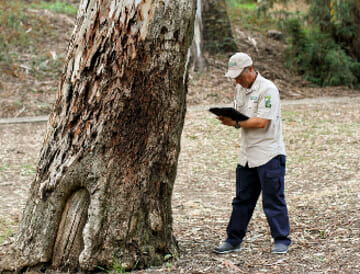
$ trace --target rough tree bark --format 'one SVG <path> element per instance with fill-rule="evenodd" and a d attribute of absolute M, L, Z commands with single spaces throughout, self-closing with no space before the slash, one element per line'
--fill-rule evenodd
<path fill-rule="evenodd" d="M 195 21 L 194 37 L 191 50 L 192 62 L 191 62 L 195 71 L 203 71 L 206 67 L 207 63 L 204 54 L 205 51 L 211 54 L 224 53 L 232 53 L 236 51 L 237 47 L 233 37 L 230 21 L 226 9 L 226 4 L 224 0 L 197 0 L 197 9 Z"/>
<path fill-rule="evenodd" d="M 166 254 L 176 256 L 178 249 L 172 233 L 171 198 L 180 146 L 180 139 L 186 107 L 186 73 L 185 69 L 186 55 L 192 39 L 195 4 L 193 0 L 172 1 L 168 0 L 81 0 L 77 21 L 68 49 L 64 73 L 59 85 L 58 96 L 54 110 L 50 117 L 36 176 L 31 186 L 31 194 L 25 208 L 16 243 L 7 258 L 1 258 L 0 270 L 38 270 L 51 268 L 90 271 L 99 266 L 112 265 L 116 260 L 125 264 L 127 268 L 147 266 L 162 263 Z"/>

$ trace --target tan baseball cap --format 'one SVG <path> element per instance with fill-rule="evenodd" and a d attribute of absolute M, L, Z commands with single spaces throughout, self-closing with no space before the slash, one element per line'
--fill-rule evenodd
<path fill-rule="evenodd" d="M 229 60 L 228 66 L 228 70 L 226 74 L 224 75 L 227 77 L 234 78 L 238 77 L 244 68 L 252 65 L 254 63 L 253 62 L 250 56 L 244 53 L 240 52 L 233 55 Z"/>

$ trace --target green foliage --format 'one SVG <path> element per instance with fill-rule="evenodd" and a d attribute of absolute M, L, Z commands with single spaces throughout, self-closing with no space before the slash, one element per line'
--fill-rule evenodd
<path fill-rule="evenodd" d="M 335 85 L 359 86 L 360 82 L 359 46 L 360 42 L 358 38 L 360 34 L 359 11 L 356 5 L 356 0 L 309 0 L 311 3 L 309 14 L 293 13 L 282 10 L 278 11 L 270 11 L 275 2 L 282 3 L 289 2 L 286 0 L 264 0 L 260 1 L 242 0 L 226 0 L 228 7 L 228 13 L 233 24 L 240 25 L 242 29 L 261 32 L 265 34 L 269 29 L 281 29 L 287 36 L 288 47 L 285 56 L 285 61 L 290 68 L 303 75 L 305 79 L 322 86 Z"/>
<path fill-rule="evenodd" d="M 267 16 L 269 11 L 274 5 L 276 3 L 282 3 L 284 4 L 288 2 L 288 0 L 262 0 L 257 3 L 256 11 L 258 16 L 264 15 L 262 16 Z"/>
<path fill-rule="evenodd" d="M 352 11 L 354 3 L 352 0 L 348 1 L 314 0 L 312 2 L 309 17 L 312 24 L 306 28 L 300 18 L 287 19 L 281 23 L 289 38 L 289 46 L 286 53 L 286 61 L 289 66 L 303 75 L 306 79 L 322 86 L 334 86 L 338 85 L 357 86 L 360 82 L 360 61 L 351 56 L 350 47 L 353 40 L 355 39 L 358 25 L 356 25 L 352 16 Z"/>
<path fill-rule="evenodd" d="M 130 270 L 129 267 L 126 266 L 126 264 L 122 263 L 121 260 L 115 258 L 115 255 L 113 255 L 114 257 L 114 264 L 106 267 L 97 266 L 98 269 L 104 272 L 114 274 L 122 274 L 130 272 L 133 272 L 137 267 L 139 263 L 139 259 L 137 260 Z"/>
<path fill-rule="evenodd" d="M 61 13 L 66 14 L 70 16 L 75 16 L 77 12 L 77 7 L 62 1 L 50 2 L 38 1 L 34 3 L 31 6 L 35 8 L 44 9 L 53 11 L 57 13 Z"/>
<path fill-rule="evenodd" d="M 115 260 L 114 265 L 110 266 L 109 266 L 106 268 L 99 266 L 96 267 L 104 272 L 111 273 L 116 273 L 123 274 L 127 272 L 126 269 L 126 267 L 121 264 L 118 260 Z"/>
<path fill-rule="evenodd" d="M 342 0 L 338 1 L 328 0 L 312 0 L 310 11 L 309 15 L 315 25 L 316 23 L 320 28 L 321 32 L 330 34 L 337 43 L 344 49 L 348 51 L 349 50 L 349 46 L 356 37 L 360 27 L 359 25 L 355 23 L 355 13 L 353 12 L 355 9 L 355 0 L 348 0 L 346 1 Z"/>

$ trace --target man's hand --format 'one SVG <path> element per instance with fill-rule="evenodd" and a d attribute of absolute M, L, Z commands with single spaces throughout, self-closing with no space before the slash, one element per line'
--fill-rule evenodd
<path fill-rule="evenodd" d="M 217 119 L 221 121 L 223 125 L 224 124 L 225 125 L 234 127 L 235 125 L 235 121 L 228 117 L 220 116 L 218 116 Z"/>

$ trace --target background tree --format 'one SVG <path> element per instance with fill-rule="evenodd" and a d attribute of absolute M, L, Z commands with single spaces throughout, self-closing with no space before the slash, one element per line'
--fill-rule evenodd
<path fill-rule="evenodd" d="M 233 38 L 231 26 L 226 10 L 226 5 L 225 0 L 205 0 L 203 5 L 203 19 L 204 29 L 203 33 L 204 37 L 204 49 L 212 54 L 221 53 L 226 53 L 228 52 L 233 53 L 237 48 Z"/>
<path fill-rule="evenodd" d="M 199 71 L 203 71 L 205 69 L 206 65 L 206 61 L 204 55 L 204 48 L 203 31 L 202 4 L 204 0 L 196 0 L 196 10 L 194 26 L 194 35 L 191 48 L 189 57 L 191 58 L 192 62 L 192 66 L 195 70 Z"/>
<path fill-rule="evenodd" d="M 5 258 L 1 258 L 0 269 L 40 271 L 49 268 L 90 271 L 99 266 L 113 265 L 116 260 L 122 263 L 128 268 L 161 264 L 167 254 L 177 255 L 177 243 L 172 235 L 171 196 L 175 178 L 185 111 L 186 77 L 185 65 L 187 51 L 192 38 L 194 7 L 194 0 L 172 1 L 157 1 L 81 0 L 76 25 L 69 45 L 64 72 L 59 85 L 57 102 L 49 120 L 36 176 L 31 186 L 31 195 L 27 202 L 14 250 Z"/>
<path fill-rule="evenodd" d="M 237 49 L 233 36 L 230 21 L 227 13 L 225 0 L 197 0 L 197 10 L 195 22 L 194 39 L 192 47 L 192 51 L 193 65 L 196 70 L 203 70 L 206 65 L 206 60 L 204 54 L 205 51 L 212 55 L 219 53 L 234 53 Z"/>

